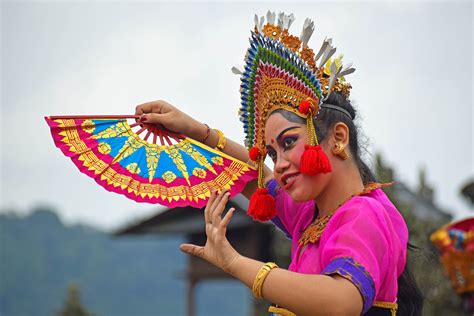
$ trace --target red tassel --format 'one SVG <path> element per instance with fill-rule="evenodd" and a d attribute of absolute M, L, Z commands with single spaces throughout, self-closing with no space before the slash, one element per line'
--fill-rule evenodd
<path fill-rule="evenodd" d="M 303 114 L 307 115 L 310 109 L 311 108 L 312 108 L 311 104 L 308 100 L 304 100 L 300 103 L 299 110 L 302 114 Z"/>
<path fill-rule="evenodd" d="M 259 151 L 258 147 L 255 146 L 253 147 L 249 150 L 249 157 L 252 161 L 256 161 L 260 155 L 260 149 Z"/>
<path fill-rule="evenodd" d="M 300 165 L 300 172 L 307 175 L 313 176 L 319 173 L 327 173 L 332 171 L 332 169 L 328 158 L 320 145 L 313 146 L 305 145 L 305 150 L 301 158 Z"/>
<path fill-rule="evenodd" d="M 255 220 L 263 221 L 267 221 L 276 216 L 276 212 L 275 201 L 273 197 L 268 192 L 267 188 L 258 188 L 257 190 L 251 197 L 248 210 L 248 215 Z"/>

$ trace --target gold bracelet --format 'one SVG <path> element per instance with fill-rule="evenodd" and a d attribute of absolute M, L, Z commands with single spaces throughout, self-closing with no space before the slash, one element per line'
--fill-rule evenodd
<path fill-rule="evenodd" d="M 270 306 L 268 310 L 268 312 L 273 313 L 276 315 L 283 316 L 296 316 L 296 314 L 286 309 L 280 307 L 274 306 Z"/>
<path fill-rule="evenodd" d="M 205 125 L 207 129 L 206 130 L 206 135 L 202 141 L 200 142 L 203 144 L 205 144 L 206 141 L 210 135 L 210 128 L 207 124 L 203 124 Z"/>
<path fill-rule="evenodd" d="M 252 288 L 253 295 L 257 298 L 263 298 L 262 293 L 263 284 L 267 276 L 271 270 L 278 267 L 275 263 L 271 262 L 266 262 L 261 268 L 258 272 L 255 278 Z"/>
<path fill-rule="evenodd" d="M 217 129 L 212 129 L 217 133 L 218 137 L 218 142 L 216 146 L 216 149 L 223 151 L 224 148 L 226 144 L 226 139 L 222 131 L 221 131 Z"/>

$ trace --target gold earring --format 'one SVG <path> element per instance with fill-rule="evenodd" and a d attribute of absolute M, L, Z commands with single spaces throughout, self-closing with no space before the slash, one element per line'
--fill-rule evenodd
<path fill-rule="evenodd" d="M 332 150 L 333 154 L 340 157 L 341 159 L 346 160 L 350 157 L 349 156 L 345 149 L 345 146 L 341 143 L 337 142 L 339 143 L 335 143 L 334 147 Z"/>

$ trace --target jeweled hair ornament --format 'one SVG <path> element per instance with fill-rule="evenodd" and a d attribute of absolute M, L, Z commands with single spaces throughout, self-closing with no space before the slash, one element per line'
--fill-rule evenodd
<path fill-rule="evenodd" d="M 307 124 L 308 138 L 300 165 L 300 172 L 309 175 L 331 172 L 331 166 L 327 157 L 318 141 L 312 120 L 318 115 L 320 107 L 332 91 L 339 91 L 348 97 L 351 85 L 345 82 L 344 76 L 356 70 L 350 66 L 344 68 L 342 64 L 342 55 L 332 60 L 336 48 L 332 46 L 332 39 L 324 40 L 317 54 L 307 45 L 314 30 L 314 22 L 307 18 L 304 23 L 300 37 L 289 34 L 289 28 L 295 19 L 293 14 L 287 15 L 283 13 L 278 14 L 268 11 L 266 18 L 255 16 L 255 26 L 250 38 L 250 46 L 247 50 L 243 72 L 233 66 L 232 71 L 241 76 L 241 107 L 239 111 L 240 120 L 244 123 L 245 144 L 249 152 L 250 159 L 256 162 L 258 171 L 258 188 L 251 198 L 248 211 L 249 215 L 256 220 L 266 221 L 274 217 L 276 213 L 274 200 L 266 188 L 263 169 L 266 154 L 265 150 L 264 129 L 268 117 L 273 111 L 281 109 L 291 112 L 305 119 Z"/>

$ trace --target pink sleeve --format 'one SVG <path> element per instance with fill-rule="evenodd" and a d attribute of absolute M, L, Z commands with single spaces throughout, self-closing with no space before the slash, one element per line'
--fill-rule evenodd
<path fill-rule="evenodd" d="M 406 244 L 400 243 L 390 217 L 382 204 L 376 200 L 368 197 L 360 196 L 353 199 L 338 210 L 328 224 L 320 242 L 321 248 L 321 265 L 324 274 L 338 274 L 351 280 L 360 290 L 364 299 L 364 310 L 371 305 L 381 287 L 381 283 L 392 282 L 397 282 L 398 275 L 404 268 L 406 252 Z M 356 273 L 360 276 L 353 278 Z"/>

